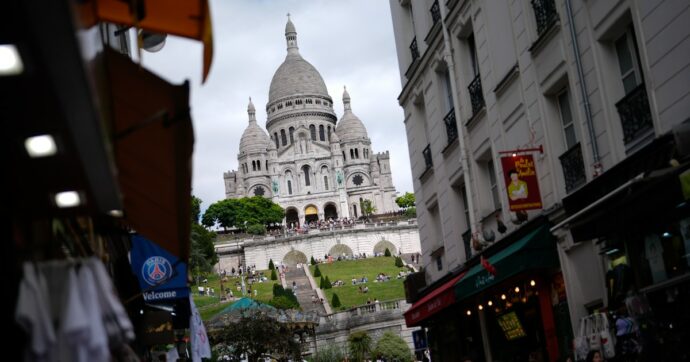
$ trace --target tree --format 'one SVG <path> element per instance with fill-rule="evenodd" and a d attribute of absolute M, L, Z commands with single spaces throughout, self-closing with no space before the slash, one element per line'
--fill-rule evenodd
<path fill-rule="evenodd" d="M 377 210 L 375 206 L 373 204 L 371 200 L 365 199 L 361 201 L 361 208 L 363 215 L 367 217 L 376 212 Z"/>
<path fill-rule="evenodd" d="M 385 257 L 389 257 L 391 256 L 391 252 L 390 252 L 389 248 L 386 248 L 384 254 Z"/>
<path fill-rule="evenodd" d="M 406 209 L 404 213 L 405 217 L 410 218 L 416 218 L 416 207 L 412 206 L 414 207 L 408 207 L 410 208 Z"/>
<path fill-rule="evenodd" d="M 325 277 L 324 279 L 323 274 L 320 279 L 320 281 L 319 288 L 322 289 L 327 289 L 326 286 Z"/>
<path fill-rule="evenodd" d="M 269 264 L 268 266 L 269 270 L 274 270 L 275 268 L 274 261 L 273 263 L 272 259 L 269 260 Z"/>
<path fill-rule="evenodd" d="M 407 343 L 399 336 L 390 331 L 386 331 L 378 341 L 373 351 L 374 355 L 384 358 L 386 361 L 405 362 L 413 361 L 413 357 Z"/>
<path fill-rule="evenodd" d="M 301 345 L 294 337 L 293 331 L 285 323 L 276 323 L 275 319 L 261 312 L 258 312 L 248 316 L 243 316 L 235 323 L 229 325 L 217 334 L 212 334 L 213 344 L 226 344 L 230 346 L 228 350 L 234 360 L 242 360 L 242 355 L 246 355 L 248 361 L 257 361 L 260 357 L 268 356 L 280 360 L 286 360 L 290 359 L 294 361 L 301 360 Z"/>
<path fill-rule="evenodd" d="M 337 308 L 341 307 L 341 303 L 339 298 L 337 294 L 338 293 L 334 293 L 332 298 L 331 305 L 333 308 Z"/>
<path fill-rule="evenodd" d="M 403 267 L 404 265 L 404 264 L 401 257 L 396 257 L 395 262 L 395 266 L 398 267 Z"/>
<path fill-rule="evenodd" d="M 271 271 L 271 280 L 275 280 L 279 279 L 277 277 L 276 271 L 277 270 L 273 269 Z"/>
<path fill-rule="evenodd" d="M 316 265 L 314 271 L 314 275 L 312 276 L 316 277 L 320 277 L 322 275 L 320 269 L 318 265 Z"/>
<path fill-rule="evenodd" d="M 332 287 L 331 281 L 330 280 L 328 276 L 326 276 L 325 279 L 325 289 L 331 289 Z"/>
<path fill-rule="evenodd" d="M 202 217 L 202 224 L 209 227 L 217 224 L 224 228 L 234 227 L 245 230 L 247 226 L 258 224 L 265 226 L 272 223 L 280 223 L 284 216 L 284 209 L 270 200 L 260 196 L 255 196 L 236 199 L 227 199 L 211 204 Z"/>
<path fill-rule="evenodd" d="M 311 256 L 311 261 L 310 259 L 311 265 L 315 265 L 317 264 L 313 256 Z"/>
<path fill-rule="evenodd" d="M 193 195 L 191 197 L 191 220 L 193 224 L 198 224 L 199 222 L 201 203 L 202 205 L 202 200 L 197 197 Z"/>
<path fill-rule="evenodd" d="M 189 267 L 192 272 L 193 276 L 204 275 L 210 273 L 213 267 L 219 261 L 214 245 L 215 233 L 207 230 L 202 226 L 192 222 L 190 237 L 191 243 Z"/>
<path fill-rule="evenodd" d="M 247 227 L 247 233 L 254 235 L 265 235 L 266 233 L 266 228 L 264 225 L 258 224 L 253 224 Z"/>
<path fill-rule="evenodd" d="M 364 331 L 359 331 L 351 334 L 348 338 L 349 351 L 349 355 L 352 360 L 356 362 L 362 362 L 371 350 L 371 345 L 372 341 L 370 336 Z"/>
<path fill-rule="evenodd" d="M 396 198 L 395 201 L 397 205 L 401 208 L 405 209 L 416 206 L 415 205 L 415 196 L 413 193 L 407 192 L 401 196 Z"/>

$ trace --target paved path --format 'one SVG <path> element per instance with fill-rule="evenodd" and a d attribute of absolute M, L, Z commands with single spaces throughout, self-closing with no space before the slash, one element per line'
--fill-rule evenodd
<path fill-rule="evenodd" d="M 285 275 L 285 277 L 287 288 L 293 288 L 293 282 L 295 282 L 297 289 L 295 293 L 302 309 L 305 312 L 315 311 L 320 315 L 327 314 L 324 308 L 321 304 L 312 302 L 312 296 L 317 296 L 316 291 L 312 289 L 304 270 L 300 268 L 292 267 Z"/>

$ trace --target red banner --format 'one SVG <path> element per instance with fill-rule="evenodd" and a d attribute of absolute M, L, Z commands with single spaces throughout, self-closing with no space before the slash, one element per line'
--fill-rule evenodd
<path fill-rule="evenodd" d="M 540 209 L 543 207 L 538 184 L 538 180 L 532 155 L 515 155 L 517 156 L 502 157 L 501 161 L 510 209 L 511 211 L 515 211 L 535 209 Z"/>

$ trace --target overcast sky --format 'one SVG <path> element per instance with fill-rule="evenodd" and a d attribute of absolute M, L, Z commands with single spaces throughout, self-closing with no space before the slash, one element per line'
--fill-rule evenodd
<path fill-rule="evenodd" d="M 394 185 L 401 194 L 413 190 L 402 110 L 396 101 L 401 89 L 389 5 L 386 0 L 297 1 L 273 0 L 211 1 L 214 37 L 214 56 L 212 68 L 205 84 L 201 85 L 202 48 L 199 42 L 178 38 L 168 39 L 164 48 L 158 53 L 142 52 L 143 64 L 175 84 L 189 79 L 192 85 L 192 111 L 196 139 L 195 143 L 193 177 L 193 193 L 203 200 L 203 208 L 224 197 L 223 171 L 237 169 L 237 156 L 240 138 L 248 123 L 246 109 L 250 95 L 256 107 L 259 124 L 265 127 L 266 117 L 265 108 L 272 76 L 287 55 L 284 31 L 288 12 L 296 26 L 300 54 L 320 72 L 334 101 L 335 113 L 339 120 L 343 115 L 342 94 L 345 84 L 351 96 L 353 111 L 366 125 L 375 152 L 390 150 Z"/>

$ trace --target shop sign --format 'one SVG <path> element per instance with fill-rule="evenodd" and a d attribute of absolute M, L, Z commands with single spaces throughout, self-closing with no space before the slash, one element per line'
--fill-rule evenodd
<path fill-rule="evenodd" d="M 514 155 L 506 157 L 502 157 L 501 161 L 510 209 L 512 211 L 517 211 L 535 209 L 540 209 L 543 207 L 538 184 L 538 180 L 534 160 L 532 155 L 527 154 L 525 155 Z"/>
<path fill-rule="evenodd" d="M 475 280 L 475 289 L 480 289 L 485 287 L 490 284 L 492 284 L 495 280 L 495 276 L 492 274 L 488 274 L 484 275 L 478 275 Z"/>
<path fill-rule="evenodd" d="M 153 242 L 139 235 L 135 235 L 132 239 L 131 264 L 133 272 L 137 276 L 142 292 L 145 301 L 151 302 L 184 298 L 189 297 L 189 289 L 187 285 L 187 266 L 176 257 L 165 250 Z"/>

